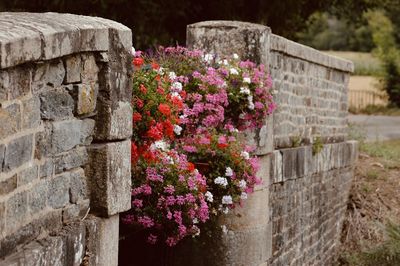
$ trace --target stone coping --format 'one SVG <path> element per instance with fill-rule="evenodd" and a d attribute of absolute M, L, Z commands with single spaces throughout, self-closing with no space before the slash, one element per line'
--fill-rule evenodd
<path fill-rule="evenodd" d="M 268 27 L 263 25 L 245 22 L 218 20 L 213 21 L 204 21 L 188 25 L 187 29 L 200 28 L 208 29 L 217 28 L 222 28 L 228 30 L 244 30 L 242 31 L 250 30 L 265 31 L 270 33 L 270 50 L 284 53 L 294 57 L 300 58 L 320 65 L 346 72 L 353 72 L 354 67 L 352 62 L 341 58 L 325 54 L 315 49 L 295 42 L 271 33 L 271 29 Z"/>
<path fill-rule="evenodd" d="M 52 59 L 75 53 L 89 51 L 108 51 L 109 47 L 109 33 L 111 29 L 117 32 L 121 43 L 127 51 L 131 49 L 132 34 L 130 29 L 119 23 L 109 20 L 101 18 L 69 14 L 51 13 L 2 12 L 0 12 L 0 69 L 8 68 L 28 62 Z"/>
<path fill-rule="evenodd" d="M 354 72 L 354 67 L 353 62 L 345 59 L 326 54 L 315 49 L 295 42 L 274 34 L 271 34 L 270 45 L 270 49 L 276 51 L 284 53 L 294 57 L 300 58 L 311 62 L 331 68 L 339 70 L 346 72 Z"/>

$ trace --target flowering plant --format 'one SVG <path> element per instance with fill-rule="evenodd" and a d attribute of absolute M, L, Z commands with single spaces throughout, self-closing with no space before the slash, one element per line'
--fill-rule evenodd
<path fill-rule="evenodd" d="M 218 60 L 215 56 L 196 50 L 189 50 L 179 46 L 159 49 L 156 53 L 145 55 L 139 52 L 135 53 L 134 63 L 133 102 L 132 175 L 132 209 L 124 216 L 123 221 L 129 224 L 136 224 L 150 231 L 147 242 L 154 243 L 162 238 L 168 246 L 172 246 L 186 236 L 197 236 L 200 232 L 200 227 L 210 219 L 227 212 L 243 202 L 261 181 L 256 175 L 258 168 L 258 159 L 250 155 L 252 148 L 244 145 L 240 132 L 261 127 L 266 116 L 272 113 L 275 108 L 271 93 L 272 82 L 264 67 L 248 61 L 240 61 L 237 55 L 227 59 Z"/>
<path fill-rule="evenodd" d="M 187 158 L 191 161 L 195 162 L 195 165 L 201 173 L 207 176 L 207 190 L 205 196 L 212 214 L 217 215 L 222 213 L 227 214 L 229 210 L 234 208 L 236 204 L 242 204 L 243 200 L 247 199 L 248 193 L 253 192 L 255 184 L 261 184 L 261 180 L 255 175 L 259 167 L 257 158 L 250 156 L 249 152 L 251 148 L 244 145 L 238 140 L 238 136 L 236 132 L 218 133 L 213 130 L 209 130 L 198 134 L 193 137 L 188 137 L 180 141 L 182 151 L 187 153 Z"/>

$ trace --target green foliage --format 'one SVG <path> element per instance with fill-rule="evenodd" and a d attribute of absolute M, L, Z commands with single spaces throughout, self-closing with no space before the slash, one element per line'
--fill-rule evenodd
<path fill-rule="evenodd" d="M 351 113 L 360 114 L 377 115 L 396 116 L 400 116 L 400 108 L 396 107 L 388 106 L 381 106 L 371 105 L 367 105 L 366 107 L 360 110 L 357 110 Z"/>
<path fill-rule="evenodd" d="M 333 56 L 340 57 L 352 61 L 354 65 L 354 75 L 369 76 L 382 76 L 384 72 L 383 71 L 383 67 L 380 59 L 375 56 L 371 53 L 361 52 L 337 51 L 323 51 L 326 53 Z"/>
<path fill-rule="evenodd" d="M 313 155 L 319 154 L 322 151 L 323 147 L 323 143 L 321 137 L 317 136 L 316 138 L 315 136 L 312 146 L 312 151 Z"/>
<path fill-rule="evenodd" d="M 348 257 L 349 265 L 360 266 L 374 266 L 378 265 L 383 266 L 396 266 L 400 265 L 400 226 L 390 223 L 385 226 L 386 241 L 381 245 L 371 248 L 367 250 L 354 255 Z"/>
<path fill-rule="evenodd" d="M 400 50 L 396 42 L 396 39 L 394 33 L 394 28 L 393 24 L 383 11 L 379 10 L 366 12 L 365 16 L 368 20 L 369 25 L 372 31 L 373 40 L 376 46 L 374 51 L 381 60 L 382 60 L 384 69 L 384 75 L 385 89 L 389 96 L 389 101 L 394 105 L 400 107 Z"/>
<path fill-rule="evenodd" d="M 312 15 L 307 22 L 307 29 L 297 34 L 298 41 L 304 44 L 320 50 L 360 51 L 369 52 L 374 46 L 370 30 L 368 26 L 365 22 L 357 24 L 353 24 L 349 21 L 345 19 L 340 19 L 325 12 L 324 13 L 318 12 Z"/>
<path fill-rule="evenodd" d="M 398 162 L 400 165 L 400 140 L 392 140 L 394 141 L 379 142 L 365 143 L 361 145 L 360 146 L 360 150 L 374 157 L 378 157 L 382 158 L 386 160 L 392 160 Z"/>
<path fill-rule="evenodd" d="M 98 0 L 82 1 L 52 0 L 0 0 L 0 11 L 59 12 L 98 16 L 115 20 L 133 29 L 135 41 L 135 48 L 144 49 L 157 44 L 166 45 L 185 44 L 186 25 L 199 21 L 210 20 L 238 20 L 259 23 L 270 26 L 276 34 L 292 38 L 296 32 L 304 28 L 307 18 L 316 11 L 323 11 L 329 9 L 333 6 L 339 10 L 352 10 L 352 16 L 365 10 L 367 0 L 347 0 L 343 1 L 333 0 L 297 0 L 275 1 L 245 0 L 205 0 L 201 1 L 185 0 L 166 1 L 162 0 Z"/>

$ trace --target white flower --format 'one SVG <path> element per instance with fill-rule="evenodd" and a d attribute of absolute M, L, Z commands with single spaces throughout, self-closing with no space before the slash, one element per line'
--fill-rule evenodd
<path fill-rule="evenodd" d="M 233 204 L 233 201 L 231 196 L 230 195 L 226 195 L 222 197 L 222 204 Z"/>
<path fill-rule="evenodd" d="M 205 54 L 203 57 L 203 59 L 205 62 L 210 63 L 214 58 L 215 57 L 211 54 Z"/>
<path fill-rule="evenodd" d="M 178 135 L 180 135 L 182 130 L 182 129 L 183 128 L 178 125 L 174 125 L 174 129 L 173 129 L 175 134 Z"/>
<path fill-rule="evenodd" d="M 132 55 L 135 55 L 136 53 L 135 48 L 133 46 L 131 50 Z"/>
<path fill-rule="evenodd" d="M 187 115 L 185 114 L 183 114 L 178 117 L 181 119 L 186 119 L 187 117 Z"/>
<path fill-rule="evenodd" d="M 240 186 L 238 187 L 242 189 L 246 188 L 247 184 L 247 182 L 246 181 L 242 179 L 241 181 L 240 179 L 238 186 Z"/>
<path fill-rule="evenodd" d="M 241 155 L 244 159 L 248 160 L 250 157 L 249 153 L 245 151 L 243 151 L 242 150 Z"/>
<path fill-rule="evenodd" d="M 159 67 L 158 71 L 157 69 L 158 74 L 163 75 L 164 75 L 164 68 L 160 67 Z"/>
<path fill-rule="evenodd" d="M 171 80 L 175 80 L 176 76 L 175 72 L 169 72 L 169 79 Z"/>
<path fill-rule="evenodd" d="M 254 110 L 255 106 L 254 107 L 254 103 L 250 102 L 248 107 L 250 110 Z"/>
<path fill-rule="evenodd" d="M 234 59 L 239 59 L 239 58 L 238 54 L 234 53 L 233 56 Z"/>
<path fill-rule="evenodd" d="M 182 91 L 182 84 L 179 82 L 175 82 L 172 84 L 172 88 L 178 91 L 178 92 Z"/>
<path fill-rule="evenodd" d="M 255 108 L 253 101 L 253 97 L 252 95 L 248 95 L 247 99 L 248 101 L 248 107 L 251 111 L 252 110 Z"/>
<path fill-rule="evenodd" d="M 229 213 L 229 209 L 230 208 L 226 207 L 221 211 L 225 214 L 228 214 Z"/>
<path fill-rule="evenodd" d="M 233 170 L 229 167 L 227 167 L 226 170 L 225 175 L 229 177 L 233 176 Z"/>
<path fill-rule="evenodd" d="M 173 158 L 167 155 L 166 157 L 165 157 L 169 164 L 173 165 L 174 163 L 174 162 Z"/>
<path fill-rule="evenodd" d="M 236 70 L 238 69 L 232 68 L 230 68 L 230 74 L 233 75 L 237 75 L 240 73 Z"/>
<path fill-rule="evenodd" d="M 224 65 L 228 65 L 228 61 L 225 59 L 224 58 L 223 63 Z"/>
<path fill-rule="evenodd" d="M 193 224 L 197 224 L 198 223 L 198 219 L 196 218 L 193 219 Z"/>
<path fill-rule="evenodd" d="M 250 84 L 251 83 L 251 79 L 247 77 L 245 77 L 244 79 L 243 77 L 243 82 L 246 83 Z"/>
<path fill-rule="evenodd" d="M 243 200 L 247 199 L 247 193 L 246 192 L 242 192 L 240 198 Z"/>
<path fill-rule="evenodd" d="M 226 178 L 222 177 L 218 177 L 214 179 L 214 183 L 222 186 L 225 187 L 228 185 L 228 180 Z"/>
<path fill-rule="evenodd" d="M 207 191 L 205 194 L 206 200 L 209 202 L 213 202 L 213 194 L 211 192 Z"/>
<path fill-rule="evenodd" d="M 169 148 L 167 143 L 162 140 L 160 140 L 155 142 L 151 145 L 151 149 L 158 149 L 163 151 L 167 151 L 168 149 Z"/>
<path fill-rule="evenodd" d="M 221 228 L 224 234 L 226 234 L 228 231 L 227 227 L 225 225 L 221 225 Z"/>
<path fill-rule="evenodd" d="M 245 87 L 241 87 L 240 89 L 240 93 L 248 95 L 250 94 L 250 89 Z"/>
<path fill-rule="evenodd" d="M 182 99 L 178 92 L 172 92 L 171 95 L 173 97 L 175 97 L 179 99 L 179 100 L 183 100 Z"/>

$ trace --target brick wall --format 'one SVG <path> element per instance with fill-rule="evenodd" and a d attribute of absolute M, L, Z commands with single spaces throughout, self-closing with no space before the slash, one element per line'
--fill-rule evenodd
<path fill-rule="evenodd" d="M 131 31 L 122 25 L 103 19 L 51 13 L 40 14 L 18 13 L 0 13 L 0 31 L 9 33 L 0 37 L 0 265 L 45 265 L 79 265 L 84 260 L 90 265 L 116 265 L 118 256 L 118 213 L 130 209 L 130 150 L 131 122 L 130 115 Z"/>
<path fill-rule="evenodd" d="M 249 144 L 257 146 L 256 154 L 260 157 L 262 164 L 258 175 L 265 181 L 249 199 L 242 208 L 238 208 L 233 215 L 221 218 L 221 222 L 227 226 L 227 233 L 214 237 L 202 252 L 194 247 L 190 248 L 196 251 L 186 264 L 205 265 L 329 265 L 336 251 L 353 174 L 353 168 L 357 153 L 357 142 L 346 141 L 347 119 L 347 89 L 349 76 L 354 67 L 351 62 L 323 54 L 316 50 L 272 34 L 269 28 L 261 25 L 231 21 L 208 21 L 189 25 L 187 29 L 187 42 L 188 46 L 205 50 L 210 53 L 231 56 L 234 52 L 244 59 L 248 59 L 268 66 L 273 80 L 274 97 L 278 107 L 273 116 L 267 119 L 265 125 L 259 131 L 246 133 Z M 313 145 L 322 147 L 321 151 L 313 154 Z M 204 258 L 211 256 L 214 258 L 204 263 Z"/>
<path fill-rule="evenodd" d="M 291 147 L 295 143 L 311 144 L 318 136 L 325 143 L 340 142 L 346 140 L 347 116 L 347 101 L 349 74 L 353 69 L 352 63 L 347 61 L 337 59 L 300 44 L 288 40 L 277 35 L 271 34 L 270 39 L 270 49 L 269 58 L 270 72 L 274 82 L 274 88 L 277 92 L 275 98 L 278 108 L 274 114 L 274 120 L 280 123 L 273 123 L 275 148 Z"/>

